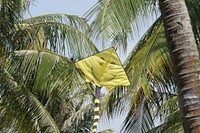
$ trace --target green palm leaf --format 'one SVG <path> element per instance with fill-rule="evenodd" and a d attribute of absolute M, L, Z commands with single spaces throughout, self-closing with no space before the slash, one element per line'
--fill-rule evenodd
<path fill-rule="evenodd" d="M 79 18 L 78 16 L 69 15 L 65 14 L 47 14 L 49 15 L 45 15 L 32 18 L 23 21 L 22 28 L 28 30 L 32 36 L 34 42 L 34 35 L 36 35 L 35 38 L 39 37 L 38 44 L 40 44 L 39 49 L 49 49 L 52 51 L 62 54 L 67 55 L 69 58 L 80 59 L 84 58 L 97 52 L 98 51 L 96 47 L 86 35 L 85 33 L 88 28 L 89 30 L 89 26 L 83 18 Z M 32 33 L 31 34 L 32 29 L 36 29 L 35 28 L 38 30 Z"/>
<path fill-rule="evenodd" d="M 80 104 L 79 108 L 75 108 L 78 109 L 74 111 L 71 115 L 71 116 L 66 119 L 63 123 L 63 125 L 61 129 L 62 132 L 89 132 L 91 130 L 92 124 L 93 108 L 93 104 L 89 104 L 85 105 L 86 106 L 80 105 L 83 103 L 78 103 Z M 82 99 L 82 101 L 86 101 L 86 99 Z M 77 125 L 79 126 L 75 126 L 75 129 L 73 125 Z M 86 93 L 85 95 L 87 95 Z"/>
<path fill-rule="evenodd" d="M 92 19 L 92 17 L 96 16 L 96 17 L 91 25 L 92 29 L 91 33 L 92 37 L 96 38 L 97 40 L 101 36 L 102 40 L 108 42 L 108 41 L 113 43 L 110 43 L 114 46 L 126 49 L 127 45 L 127 39 L 129 35 L 133 36 L 138 34 L 133 34 L 136 32 L 147 23 L 153 18 L 159 14 L 159 12 L 157 4 L 158 0 L 99 0 L 96 5 L 89 10 L 86 14 L 86 18 L 91 19 Z M 191 19 L 192 20 L 193 30 L 195 33 L 196 40 L 197 40 L 199 44 L 199 27 L 200 23 L 199 18 L 199 1 L 197 0 L 191 1 L 193 0 L 186 0 L 186 1 Z"/>
<path fill-rule="evenodd" d="M 31 0 L 19 0 L 21 1 L 17 0 L 12 0 L 10 1 L 2 0 L 0 1 L 1 9 L 1 14 L 7 15 L 9 15 L 5 13 L 11 12 L 8 14 L 10 15 L 14 15 L 16 12 L 19 16 L 20 15 L 26 11 L 30 4 Z"/>
<path fill-rule="evenodd" d="M 59 115 L 60 111 L 61 113 L 62 108 L 66 102 L 67 98 L 67 92 L 68 92 L 67 88 L 70 89 L 70 85 L 73 79 L 73 69 L 74 63 L 66 58 L 50 52 L 35 51 L 27 50 L 20 51 L 15 51 L 11 58 L 10 65 L 8 68 L 8 72 L 13 76 L 15 80 L 19 85 L 23 87 L 23 91 L 28 92 L 28 94 L 21 92 L 24 96 L 25 94 L 29 97 L 34 96 L 36 100 L 40 103 L 43 108 L 49 110 L 45 112 L 50 114 L 51 117 L 52 115 L 55 120 Z M 35 124 L 31 122 L 37 122 L 38 125 L 47 126 L 38 121 L 37 118 L 33 113 L 33 117 L 27 118 L 24 120 L 30 125 Z M 18 111 L 26 113 L 28 110 L 36 111 L 33 109 L 29 109 L 29 106 L 28 106 L 22 111 Z M 33 105 L 30 107 L 34 108 L 34 104 L 32 104 L 27 102 L 23 105 Z M 39 115 L 43 117 L 47 114 L 43 113 Z M 11 105 L 10 109 L 15 110 Z M 16 104 L 16 108 L 20 108 Z M 14 103 L 17 101 L 13 101 L 13 105 Z M 38 113 L 42 113 L 39 110 Z M 25 130 L 29 130 L 26 127 Z M 19 94 L 15 96 L 20 96 Z"/>
<path fill-rule="evenodd" d="M 5 59 L 8 55 L 7 56 L 7 52 L 9 52 L 9 48 L 10 42 L 12 39 L 13 38 L 9 35 L 10 33 L 11 32 L 15 30 L 15 25 L 18 25 L 19 21 L 22 20 L 22 16 L 23 14 L 29 7 L 31 0 L 1 0 L 0 3 L 0 37 L 1 37 L 0 42 L 0 62 Z"/>
<path fill-rule="evenodd" d="M 93 37 L 97 39 L 101 36 L 101 37 L 103 41 L 107 41 L 107 40 L 111 41 L 111 44 L 117 47 L 120 46 L 126 49 L 127 45 L 127 38 L 130 34 L 133 37 L 135 31 L 137 31 L 139 23 L 145 24 L 148 21 L 143 21 L 145 17 L 141 18 L 137 16 L 142 15 L 147 16 L 150 14 L 154 14 L 151 12 L 155 6 L 156 5 L 154 0 L 147 1 L 145 0 L 125 0 L 127 1 L 121 0 L 100 0 L 94 7 L 90 9 L 86 15 L 86 18 L 90 19 L 91 18 L 97 14 L 96 18 L 95 19 L 91 25 L 92 29 L 92 33 L 91 31 L 92 37 Z"/>
<path fill-rule="evenodd" d="M 169 54 L 167 51 L 162 25 L 162 24 L 159 19 L 147 32 L 139 42 L 136 46 L 135 48 L 130 54 L 128 58 L 125 62 L 125 70 L 129 79 L 131 82 L 131 87 L 130 91 L 136 93 L 132 96 L 137 98 L 137 89 L 138 89 L 142 88 L 144 93 L 146 97 L 151 97 L 153 93 L 152 91 L 161 92 L 163 92 L 161 93 L 173 91 L 168 87 L 174 85 L 173 77 L 171 67 L 171 63 L 169 60 Z"/>
<path fill-rule="evenodd" d="M 91 119 L 92 113 L 87 112 L 92 110 L 92 105 L 87 105 L 85 109 L 84 104 L 91 97 L 91 93 L 89 87 L 85 82 L 78 72 L 76 71 L 74 62 L 63 56 L 47 51 L 25 50 L 20 51 L 15 51 L 11 57 L 10 64 L 8 70 L 10 73 L 18 83 L 24 86 L 26 91 L 29 91 L 37 98 L 41 105 L 45 107 L 45 108 L 52 117 L 60 130 L 63 126 L 67 129 L 77 131 L 88 131 L 91 126 Z M 65 126 L 62 124 L 71 122 L 71 126 Z M 84 121 L 84 125 L 80 123 Z M 36 121 L 34 120 L 26 120 L 29 121 Z M 78 94 L 79 98 L 76 98 Z M 81 127 L 77 127 L 78 124 Z M 42 123 L 38 123 L 39 125 Z M 27 130 L 26 128 L 23 130 Z"/>
<path fill-rule="evenodd" d="M 11 31 L 9 31 L 7 37 L 9 37 L 8 42 L 10 43 L 7 43 L 7 41 L 2 40 L 2 45 L 7 45 L 7 47 L 9 51 L 25 49 L 40 50 L 50 50 L 66 56 L 73 59 L 74 60 L 79 60 L 95 53 L 99 51 L 97 49 L 91 40 L 89 39 L 85 33 L 86 31 L 89 27 L 86 21 L 82 18 L 80 18 L 76 16 L 64 14 L 47 14 L 49 15 L 45 15 L 32 18 L 21 21 L 19 24 L 15 24 L 15 28 Z M 1 47 L 4 48 L 3 46 Z"/>
<path fill-rule="evenodd" d="M 124 64 L 126 73 L 132 85 L 126 89 L 119 88 L 113 91 L 111 95 L 109 105 L 108 103 L 110 113 L 113 112 L 118 113 L 123 112 L 124 107 L 129 109 L 129 114 L 128 114 L 123 126 L 123 131 L 130 132 L 137 128 L 137 132 L 146 132 L 155 127 L 153 126 L 155 121 L 154 117 L 155 113 L 148 113 L 153 111 L 153 109 L 159 107 L 170 95 L 175 93 L 173 76 L 171 68 L 171 63 L 169 60 L 169 54 L 166 49 L 167 49 L 165 41 L 164 34 L 162 26 L 162 23 L 159 18 L 146 33 L 138 43 L 132 51 L 127 59 Z M 124 103 L 130 103 L 129 107 L 125 106 Z M 143 107 L 141 103 L 145 104 L 145 112 Z M 143 99 L 146 99 L 144 103 Z M 143 119 L 142 117 L 147 117 Z"/>
<path fill-rule="evenodd" d="M 197 12 L 199 12 L 200 4 L 198 1 L 199 0 L 186 0 L 186 6 L 187 4 L 189 14 L 191 18 L 191 22 L 194 34 L 195 34 L 195 38 L 199 49 L 200 39 L 200 27 L 199 29 L 200 25 L 200 14 Z"/>
<path fill-rule="evenodd" d="M 15 82 L 11 75 L 6 71 L 2 69 L 1 70 L 1 83 L 2 83 L 0 87 L 1 99 L 1 112 L 5 111 L 4 116 L 5 114 L 4 119 L 5 120 L 11 124 L 15 122 L 18 129 L 18 131 L 23 132 L 54 132 L 58 133 L 60 131 L 59 130 L 54 121 L 48 112 L 44 107 L 30 91 L 22 86 Z M 2 108 L 5 109 L 5 110 L 2 110 Z"/>
<path fill-rule="evenodd" d="M 32 93 L 36 95 L 42 104 L 47 108 L 50 113 L 54 118 L 59 117 L 59 114 L 62 108 L 66 102 L 66 100 L 70 99 L 69 94 L 70 88 L 72 87 L 72 83 L 75 79 L 74 74 L 74 63 L 65 57 L 56 54 L 49 51 L 39 51 L 23 50 L 21 51 L 16 51 L 11 59 L 11 61 L 9 69 L 8 69 L 11 74 L 14 75 L 15 79 L 29 87 Z"/>
<path fill-rule="evenodd" d="M 163 133 L 172 132 L 172 133 L 179 132 L 183 132 L 183 123 L 181 117 L 181 115 L 179 111 L 178 104 L 178 100 L 177 96 L 172 96 L 174 97 L 169 98 L 164 102 L 161 105 L 156 111 L 157 111 L 157 116 L 161 117 L 157 119 L 160 119 L 159 124 L 154 128 L 148 131 L 148 133 L 156 133 L 165 132 Z"/>
<path fill-rule="evenodd" d="M 131 110 L 129 112 L 123 124 L 123 129 L 122 127 L 121 132 L 123 132 L 132 133 L 133 131 L 139 133 L 143 133 L 148 131 L 154 127 L 154 123 L 152 118 L 151 113 L 148 106 L 148 100 L 147 102 L 145 98 L 142 98 L 140 103 L 138 103 L 137 107 L 133 107 L 136 105 L 131 105 L 133 106 Z"/>

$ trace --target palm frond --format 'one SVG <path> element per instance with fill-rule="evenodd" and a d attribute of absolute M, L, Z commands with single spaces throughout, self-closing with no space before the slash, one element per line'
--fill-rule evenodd
<path fill-rule="evenodd" d="M 61 131 L 64 132 L 78 132 L 76 131 L 83 132 L 89 132 L 91 130 L 92 124 L 93 111 L 93 107 L 92 105 L 94 104 L 88 104 L 85 106 L 79 106 L 78 108 L 74 109 L 74 110 L 71 115 L 71 116 L 66 119 L 65 120 L 62 127 Z M 85 99 L 84 100 L 85 102 Z"/>
<path fill-rule="evenodd" d="M 91 94 L 90 90 L 85 82 L 81 76 L 76 70 L 74 62 L 65 57 L 49 51 L 24 50 L 19 51 L 15 51 L 11 57 L 10 65 L 8 70 L 18 82 L 22 84 L 27 87 L 30 92 L 34 94 L 41 103 L 47 110 L 53 118 L 60 130 L 63 126 L 63 122 L 72 124 L 63 127 L 69 128 L 69 131 L 73 130 L 82 132 L 90 130 L 92 124 L 91 119 L 92 113 L 88 113 L 92 109 L 88 109 L 89 105 L 86 109 L 84 106 L 86 101 L 91 98 Z M 83 122 L 84 120 L 84 124 L 80 124 Z"/>
<path fill-rule="evenodd" d="M 192 0 L 194 1 L 190 0 L 187 0 L 185 1 L 188 8 L 188 10 L 191 20 L 191 22 L 194 34 L 195 34 L 196 43 L 197 43 L 199 50 L 200 48 L 200 13 L 199 15 L 200 3 L 199 4 L 198 0 Z"/>
<path fill-rule="evenodd" d="M 158 111 L 160 115 L 160 116 L 164 116 L 165 119 L 166 117 L 170 116 L 170 114 L 179 110 L 178 107 L 178 97 L 176 96 L 172 96 L 172 97 L 165 100 L 160 107 L 159 109 L 158 107 Z"/>
<path fill-rule="evenodd" d="M 161 104 L 159 108 L 156 108 L 155 112 L 155 116 L 157 116 L 157 124 L 159 121 L 159 125 L 147 132 L 152 133 L 169 132 L 175 132 L 182 131 L 183 133 L 183 126 L 182 128 L 183 121 L 182 121 L 180 112 L 178 106 L 178 99 L 176 95 L 169 98 L 168 98 L 162 103 Z"/>
<path fill-rule="evenodd" d="M 9 33 L 6 38 L 10 38 L 6 40 L 1 40 L 2 45 L 6 45 L 3 48 L 7 45 L 8 52 L 9 51 L 20 50 L 24 49 L 37 50 L 50 50 L 57 53 L 64 55 L 74 60 L 79 60 L 95 53 L 99 51 L 97 49 L 96 47 L 93 43 L 87 36 L 85 33 L 89 26 L 85 20 L 76 16 L 64 14 L 47 14 L 49 15 L 44 15 L 36 17 L 23 20 L 19 23 L 15 24 L 15 28 L 8 32 Z"/>
<path fill-rule="evenodd" d="M 127 88 L 122 87 L 118 87 L 114 89 L 113 90 L 113 91 L 107 94 L 107 98 L 104 98 L 105 105 L 103 107 L 106 112 L 108 118 L 110 117 L 119 116 L 123 114 L 126 114 L 128 109 L 129 109 L 131 101 L 131 98 L 126 95 L 127 93 Z"/>
<path fill-rule="evenodd" d="M 161 132 L 166 133 L 170 132 L 171 133 L 182 133 L 184 132 L 183 127 L 183 123 L 181 117 L 181 115 L 178 109 L 177 111 L 171 112 L 171 114 L 170 115 L 166 117 L 165 121 L 160 124 L 154 128 L 148 131 L 147 133 L 159 133 Z"/>
<path fill-rule="evenodd" d="M 129 56 L 125 62 L 124 67 L 125 65 L 125 70 L 129 79 L 131 83 L 131 86 L 127 88 L 120 87 L 113 91 L 109 100 L 110 100 L 108 105 L 109 109 L 109 113 L 123 113 L 123 107 L 130 111 L 128 115 L 125 122 L 124 121 L 123 131 L 129 132 L 133 131 L 133 127 L 138 127 L 142 133 L 149 130 L 153 127 L 155 120 L 154 114 L 154 109 L 160 106 L 167 98 L 176 93 L 174 86 L 173 74 L 171 68 L 171 63 L 169 60 L 169 54 L 167 50 L 161 19 L 158 19 L 146 33 L 138 43 Z M 140 109 L 143 99 L 147 99 L 145 101 L 146 112 L 143 114 Z M 140 123 L 137 120 L 141 119 L 145 113 L 147 117 Z M 145 127 L 143 131 L 141 124 Z M 138 125 L 136 124 L 140 124 L 140 125 L 140 129 Z"/>
<path fill-rule="evenodd" d="M 13 0 L 9 1 L 2 0 L 0 3 L 1 7 L 1 13 L 5 13 L 7 11 L 8 14 L 8 10 L 13 11 L 13 13 L 19 14 L 19 15 L 23 13 L 25 11 L 26 11 L 32 1 L 33 0 L 19 0 L 21 1 L 17 0 Z"/>
<path fill-rule="evenodd" d="M 132 105 L 132 106 L 122 126 L 121 132 L 125 132 L 130 133 L 134 131 L 135 132 L 139 133 L 143 133 L 148 131 L 153 128 L 154 128 L 154 122 L 152 118 L 151 113 L 149 109 L 150 107 L 148 106 L 148 102 L 145 97 L 141 96 L 140 99 L 140 104 L 139 102 L 136 108 L 135 105 Z"/>
<path fill-rule="evenodd" d="M 105 41 L 109 40 L 114 46 L 122 46 L 122 48 L 126 49 L 127 45 L 127 37 L 131 35 L 132 37 L 134 33 L 137 30 L 139 23 L 145 24 L 148 21 L 142 21 L 146 19 L 143 19 L 150 14 L 153 16 L 152 10 L 154 10 L 156 6 L 156 1 L 154 0 L 148 0 L 150 1 L 142 0 L 125 0 L 127 1 L 121 0 L 100 0 L 94 7 L 89 10 L 86 16 L 86 18 L 90 19 L 94 16 L 97 16 L 91 25 L 92 29 L 91 34 L 93 38 L 99 39 L 100 36 L 104 42 Z M 141 18 L 138 16 L 142 16 Z"/>
<path fill-rule="evenodd" d="M 62 108 L 66 102 L 67 98 L 69 99 L 68 93 L 71 85 L 74 79 L 73 75 L 74 71 L 74 63 L 65 57 L 56 54 L 49 51 L 42 51 L 26 50 L 23 50 L 19 51 L 15 51 L 11 57 L 10 64 L 8 68 L 8 70 L 14 78 L 18 83 L 19 84 L 26 87 L 32 94 L 34 94 L 41 103 L 48 111 L 52 116 L 55 119 L 60 116 L 58 114 L 61 112 Z"/>
<path fill-rule="evenodd" d="M 1 61 L 5 60 L 5 59 L 8 55 L 7 56 L 7 52 L 9 52 L 8 48 L 9 46 L 10 40 L 12 40 L 12 37 L 8 34 L 11 34 L 9 33 L 15 30 L 16 24 L 17 26 L 22 18 L 23 18 L 22 15 L 28 8 L 30 4 L 31 0 L 3 0 L 1 1 L 0 2 L 0 36 L 1 40 L 0 41 L 0 50 L 1 54 L 0 55 L 0 59 Z"/>
<path fill-rule="evenodd" d="M 147 32 L 139 42 L 130 54 L 126 61 L 125 62 L 125 70 L 129 79 L 131 83 L 130 91 L 134 92 L 136 95 L 137 89 L 138 89 L 142 88 L 146 97 L 151 97 L 153 93 L 153 90 L 157 92 L 171 92 L 171 93 L 175 91 L 173 88 L 174 84 L 173 75 L 171 67 L 171 63 L 169 59 L 169 54 L 167 48 L 161 21 L 162 20 L 158 19 Z"/>
<path fill-rule="evenodd" d="M 58 113 L 59 114 L 61 110 L 67 99 L 69 99 L 69 96 L 67 96 L 72 85 L 72 83 L 75 79 L 74 75 L 74 71 L 75 67 L 74 63 L 65 57 L 56 54 L 49 51 L 41 51 L 27 50 L 23 50 L 21 51 L 15 51 L 11 59 L 10 64 L 8 70 L 13 76 L 17 82 L 23 84 L 29 88 L 30 90 L 46 108 L 54 118 L 59 117 Z"/>
<path fill-rule="evenodd" d="M 37 48 L 40 49 L 48 49 L 54 52 L 65 55 L 70 58 L 74 58 L 74 60 L 79 60 L 95 53 L 99 51 L 97 49 L 96 47 L 93 43 L 87 36 L 85 33 L 89 28 L 89 26 L 86 21 L 86 20 L 77 16 L 70 15 L 64 14 L 47 14 L 49 15 L 44 15 L 28 19 L 23 21 L 22 28 L 27 31 L 30 35 L 32 43 L 30 42 L 31 45 L 41 45 Z"/>
<path fill-rule="evenodd" d="M 4 110 L 5 108 L 4 119 L 11 124 L 15 123 L 15 125 L 18 131 L 23 132 L 54 132 L 59 133 L 59 130 L 51 116 L 45 108 L 30 91 L 17 83 L 8 72 L 3 69 L 1 69 L 1 83 L 2 83 L 0 87 L 1 100 L 1 112 L 3 108 Z"/>

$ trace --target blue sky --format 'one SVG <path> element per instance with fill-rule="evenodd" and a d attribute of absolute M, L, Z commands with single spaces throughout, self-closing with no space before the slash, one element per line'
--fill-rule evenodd
<path fill-rule="evenodd" d="M 35 16 L 43 14 L 58 13 L 72 14 L 74 15 L 83 16 L 85 12 L 93 6 L 97 1 L 98 0 L 35 0 L 37 1 L 33 3 L 35 4 L 31 6 L 30 12 L 32 16 Z"/>

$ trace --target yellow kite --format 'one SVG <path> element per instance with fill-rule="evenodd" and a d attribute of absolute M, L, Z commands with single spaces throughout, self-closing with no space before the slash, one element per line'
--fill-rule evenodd
<path fill-rule="evenodd" d="M 93 82 L 98 86 L 100 87 L 105 85 L 109 92 L 110 91 L 115 87 L 120 86 L 130 86 L 130 83 L 128 79 L 120 61 L 114 49 L 115 48 L 110 48 L 106 50 L 91 56 L 79 61 L 76 63 L 76 67 L 81 70 L 85 78 L 86 82 Z"/>

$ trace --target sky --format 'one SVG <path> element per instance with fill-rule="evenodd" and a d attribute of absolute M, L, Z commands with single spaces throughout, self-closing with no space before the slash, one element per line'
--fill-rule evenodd
<path fill-rule="evenodd" d="M 83 16 L 85 12 L 93 6 L 97 1 L 98 0 L 58 0 L 35 0 L 34 5 L 31 6 L 30 12 L 32 16 L 35 16 L 43 14 L 58 13 L 72 14 L 74 15 Z"/>
<path fill-rule="evenodd" d="M 58 13 L 63 13 L 68 14 L 81 16 L 81 17 L 98 1 L 96 0 L 58 0 L 35 0 L 34 5 L 31 5 L 31 7 L 29 11 L 31 13 L 25 17 L 36 16 L 45 14 Z M 120 116 L 122 117 L 117 117 L 109 122 L 105 119 L 101 119 L 98 126 L 97 131 L 105 130 L 106 129 L 110 128 L 116 131 L 113 133 L 118 133 L 122 122 L 123 122 L 124 116 Z"/>

